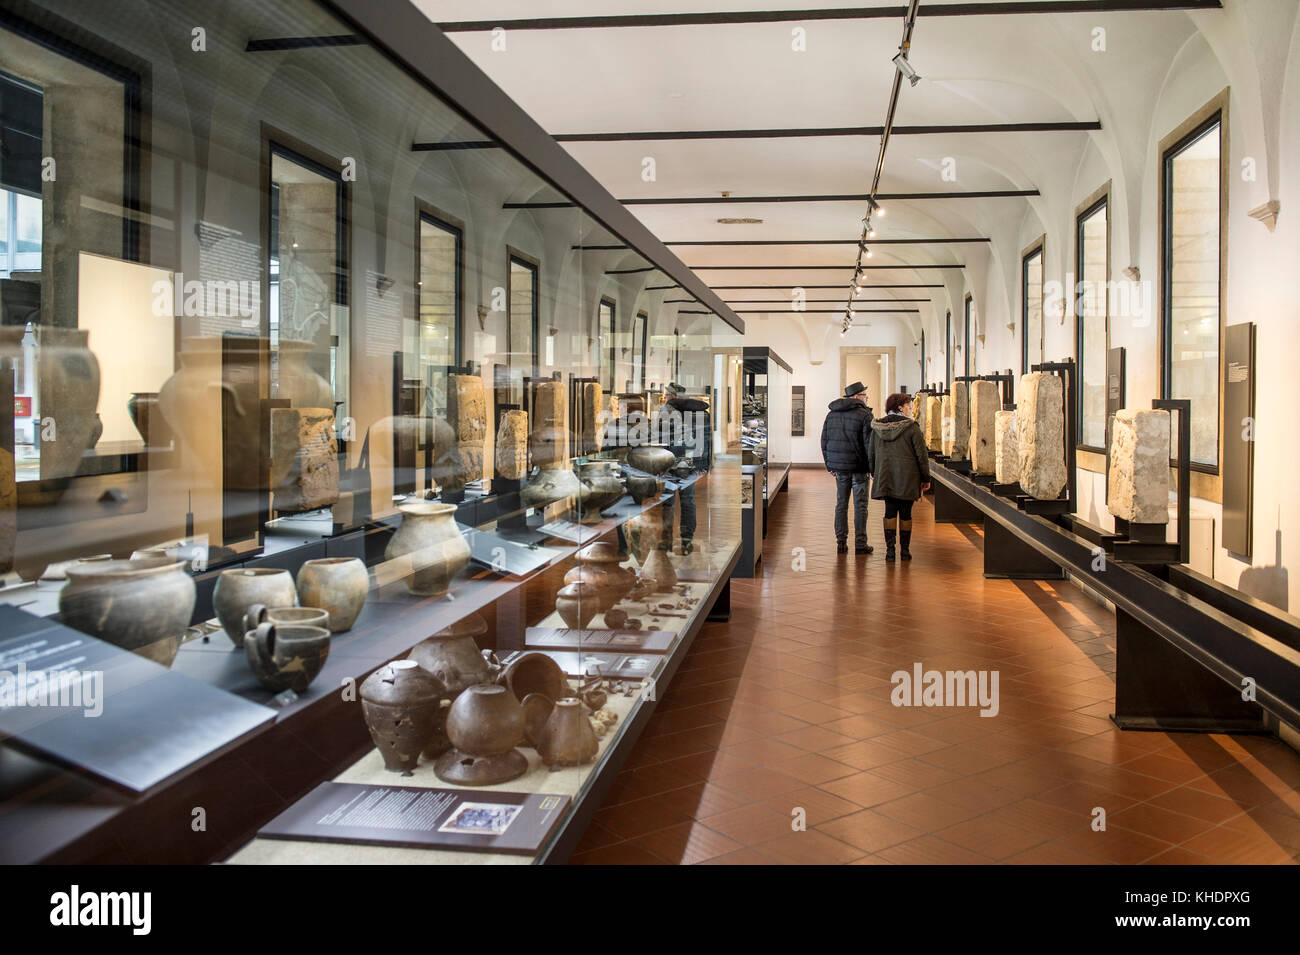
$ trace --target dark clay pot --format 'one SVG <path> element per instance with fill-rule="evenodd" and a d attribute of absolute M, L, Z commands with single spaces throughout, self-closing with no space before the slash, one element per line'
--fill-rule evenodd
<path fill-rule="evenodd" d="M 418 764 L 419 757 L 435 727 L 446 691 L 441 683 L 412 660 L 398 660 L 385 665 L 365 679 L 360 689 L 363 712 L 371 737 L 382 756 L 387 770 L 409 776 Z"/>
<path fill-rule="evenodd" d="M 541 653 L 524 653 L 503 671 L 497 682 L 509 688 L 516 699 L 522 699 L 532 693 L 540 693 L 553 701 L 570 696 L 567 678 L 562 669 L 551 657 Z"/>
<path fill-rule="evenodd" d="M 556 611 L 569 629 L 584 629 L 596 613 L 600 594 L 598 589 L 587 581 L 581 580 L 567 584 L 557 592 Z"/>
<path fill-rule="evenodd" d="M 481 616 L 475 614 L 423 640 L 410 651 L 408 659 L 417 662 L 421 668 L 435 677 L 445 688 L 448 703 L 470 686 L 480 683 L 492 682 L 495 675 L 479 649 L 475 639 L 487 633 L 487 623 Z M 435 728 L 424 750 L 425 758 L 433 758 L 447 751 L 452 746 L 444 728 L 448 708 L 442 707 Z"/>
<path fill-rule="evenodd" d="M 619 476 L 619 465 L 615 462 L 602 462 L 583 463 L 578 469 L 578 477 L 582 487 L 577 509 L 581 522 L 589 524 L 598 524 L 601 520 L 601 511 L 615 503 L 623 497 L 625 491 Z"/>
<path fill-rule="evenodd" d="M 565 698 L 556 702 L 538 737 L 536 747 L 545 765 L 552 769 L 582 765 L 593 760 L 599 748 L 598 740 L 578 698 Z"/>
<path fill-rule="evenodd" d="M 275 694 L 289 689 L 296 693 L 303 693 L 323 668 L 330 651 L 330 632 L 325 627 L 274 623 L 268 621 L 245 633 L 244 644 L 250 668 L 264 688 Z"/>
<path fill-rule="evenodd" d="M 67 626 L 148 658 L 169 667 L 178 651 L 183 633 L 190 623 L 196 598 L 195 581 L 184 571 L 185 563 L 165 557 L 151 556 L 126 561 L 98 560 L 69 567 L 66 572 L 68 582 L 59 595 L 60 619 Z"/>
<path fill-rule="evenodd" d="M 627 460 L 628 464 L 635 468 L 648 474 L 656 476 L 662 474 L 675 464 L 676 458 L 672 451 L 662 444 L 648 444 L 635 447 L 628 451 Z"/>
<path fill-rule="evenodd" d="M 435 765 L 436 775 L 445 781 L 462 785 L 490 785 L 505 782 L 524 774 L 528 767 L 527 759 L 515 747 L 524 740 L 525 722 L 524 709 L 517 698 L 507 687 L 496 684 L 478 684 L 467 689 L 453 702 L 447 716 L 447 733 L 455 748 L 439 757 Z"/>
<path fill-rule="evenodd" d="M 582 581 L 592 585 L 597 590 L 598 612 L 604 612 L 612 607 L 635 587 L 636 577 L 632 571 L 620 566 L 621 556 L 612 543 L 602 541 L 591 544 L 579 550 L 575 556 L 578 565 L 567 572 L 564 579 L 566 584 Z"/>

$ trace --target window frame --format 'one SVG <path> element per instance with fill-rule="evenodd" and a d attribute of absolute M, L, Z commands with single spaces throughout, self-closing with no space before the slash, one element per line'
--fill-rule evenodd
<path fill-rule="evenodd" d="M 952 383 L 952 314 L 950 309 L 946 311 L 945 324 L 945 346 L 944 390 L 950 391 Z"/>
<path fill-rule="evenodd" d="M 634 316 L 632 330 L 633 366 L 638 369 L 638 374 L 633 376 L 635 391 L 639 393 L 645 391 L 646 373 L 646 352 L 648 337 L 649 314 L 647 309 L 637 310 Z M 638 342 L 636 332 L 636 323 L 639 319 L 641 323 L 641 333 Z"/>
<path fill-rule="evenodd" d="M 422 333 L 420 325 L 422 287 L 420 280 L 422 265 L 421 226 L 426 222 L 453 235 L 455 252 L 452 335 L 453 339 L 452 352 L 453 366 L 460 367 L 463 359 L 463 318 L 465 277 L 465 227 L 462 221 L 443 212 L 428 202 L 416 198 L 415 247 L 415 318 L 417 325 L 417 362 Z"/>
<path fill-rule="evenodd" d="M 511 246 L 506 245 L 506 314 L 505 319 L 507 367 L 513 367 L 516 359 L 514 344 L 512 304 L 514 287 L 514 265 L 518 264 L 530 272 L 532 289 L 531 304 L 531 330 L 532 344 L 529 369 L 526 376 L 538 376 L 541 367 L 540 358 L 540 261 Z"/>
<path fill-rule="evenodd" d="M 1107 451 L 1104 446 L 1087 445 L 1084 440 L 1085 317 L 1080 309 L 1081 297 L 1078 287 L 1083 278 L 1083 224 L 1099 211 L 1104 210 L 1106 234 L 1106 257 L 1103 280 L 1105 288 L 1101 301 L 1103 310 L 1104 336 L 1105 343 L 1102 354 L 1103 379 L 1105 378 L 1106 360 L 1110 346 L 1109 283 L 1111 279 L 1112 259 L 1111 255 L 1110 180 L 1076 207 L 1074 237 L 1075 248 L 1074 263 L 1075 287 L 1071 291 L 1075 322 L 1076 421 L 1078 430 L 1076 449 L 1104 455 Z M 1106 423 L 1103 411 L 1103 445 L 1107 442 Z"/>
<path fill-rule="evenodd" d="M 964 311 L 963 322 L 963 354 L 964 376 L 971 377 L 973 373 L 973 348 L 972 341 L 973 295 L 969 292 L 964 295 L 963 306 Z"/>
<path fill-rule="evenodd" d="M 1020 328 L 1021 334 L 1021 375 L 1030 374 L 1031 368 L 1029 357 L 1028 320 L 1028 268 L 1030 260 L 1037 256 L 1040 260 L 1040 322 L 1038 348 L 1041 364 L 1045 347 L 1045 325 L 1046 319 L 1045 304 L 1045 234 L 1042 234 L 1021 252 L 1020 282 L 1021 312 Z"/>
<path fill-rule="evenodd" d="M 1221 470 L 1223 455 L 1224 345 L 1226 322 L 1227 234 L 1227 210 L 1230 192 L 1225 147 L 1229 144 L 1229 91 L 1224 89 L 1161 140 L 1158 147 L 1158 213 L 1159 231 L 1157 239 L 1159 285 L 1159 309 L 1157 367 L 1158 391 L 1162 398 L 1171 398 L 1172 359 L 1171 310 L 1172 265 L 1168 251 L 1168 240 L 1172 233 L 1172 205 L 1169 200 L 1172 186 L 1169 175 L 1170 161 L 1215 126 L 1219 127 L 1218 288 L 1218 366 L 1215 379 L 1217 392 L 1216 445 L 1216 463 L 1212 465 L 1189 460 L 1189 469 L 1194 472 L 1192 496 L 1206 496 L 1216 500 L 1221 497 Z M 1210 476 L 1208 488 L 1196 479 L 1195 474 Z M 1176 453 L 1171 449 L 1170 466 L 1177 466 Z"/>
<path fill-rule="evenodd" d="M 596 322 L 597 326 L 597 334 L 596 339 L 598 363 L 596 376 L 608 393 L 617 393 L 616 370 L 616 348 L 615 343 L 617 331 L 617 303 L 615 299 L 607 295 L 603 295 L 598 298 Z M 609 384 L 605 386 L 603 380 L 604 362 L 598 360 L 601 358 L 600 337 L 604 330 L 603 319 L 603 311 L 608 306 L 610 320 L 609 325 L 608 360 Z"/>

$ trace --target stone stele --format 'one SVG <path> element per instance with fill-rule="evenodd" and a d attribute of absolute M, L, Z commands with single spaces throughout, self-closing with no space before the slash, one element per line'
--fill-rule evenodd
<path fill-rule="evenodd" d="M 1165 524 L 1169 522 L 1168 499 L 1170 487 L 1170 416 L 1167 410 L 1120 409 L 1113 419 L 1109 479 L 1108 510 L 1114 516 L 1133 523 Z"/>
<path fill-rule="evenodd" d="M 601 447 L 602 431 L 602 413 L 607 406 L 601 384 L 593 381 L 584 383 L 582 398 L 582 446 L 587 449 L 598 452 Z"/>
<path fill-rule="evenodd" d="M 1030 497 L 1041 500 L 1057 500 L 1067 480 L 1064 456 L 1064 406 L 1063 379 L 1059 376 L 1035 371 L 1022 377 L 1017 413 L 1017 436 L 1021 487 Z"/>
<path fill-rule="evenodd" d="M 300 512 L 331 506 L 339 499 L 339 473 L 333 414 L 329 408 L 277 408 L 271 410 L 271 467 L 275 509 L 284 512 Z"/>
<path fill-rule="evenodd" d="M 448 419 L 454 433 L 465 482 L 478 481 L 486 476 L 484 469 L 484 449 L 487 430 L 486 397 L 483 379 L 476 375 L 453 374 L 448 377 Z"/>
<path fill-rule="evenodd" d="M 521 410 L 508 410 L 502 416 L 496 439 L 496 474 L 499 478 L 513 480 L 523 480 L 527 475 L 527 444 L 528 416 L 526 412 Z"/>
<path fill-rule="evenodd" d="M 991 474 L 996 472 L 996 416 L 1001 408 L 1001 397 L 997 383 L 990 381 L 976 381 L 971 383 L 969 453 L 975 472 Z"/>
<path fill-rule="evenodd" d="M 996 481 L 1000 484 L 1017 484 L 1019 480 L 1019 461 L 1018 440 L 1015 411 L 998 411 L 995 416 L 996 437 L 995 441 Z"/>
<path fill-rule="evenodd" d="M 532 463 L 540 468 L 564 467 L 568 464 L 567 399 L 566 383 L 559 381 L 542 381 L 534 387 L 532 429 L 529 437 Z"/>
<path fill-rule="evenodd" d="M 0 573 L 8 572 L 13 566 L 16 537 L 16 514 L 17 500 L 15 462 L 14 452 L 0 446 Z"/>
<path fill-rule="evenodd" d="M 936 452 L 941 452 L 942 448 L 943 403 L 941 399 L 930 395 L 926 400 L 927 407 L 925 433 L 927 449 Z"/>
<path fill-rule="evenodd" d="M 962 461 L 967 459 L 969 440 L 969 410 L 967 382 L 954 382 L 949 396 L 944 397 L 945 424 L 943 432 L 943 453 L 951 460 Z"/>
<path fill-rule="evenodd" d="M 920 392 L 913 397 L 914 419 L 920 429 L 923 436 L 926 434 L 926 426 L 928 402 L 928 393 Z"/>

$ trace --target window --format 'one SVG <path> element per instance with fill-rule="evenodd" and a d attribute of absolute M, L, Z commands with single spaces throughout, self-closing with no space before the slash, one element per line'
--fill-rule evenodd
<path fill-rule="evenodd" d="M 602 297 L 598 307 L 598 336 L 595 345 L 596 351 L 595 362 L 597 369 L 597 378 L 607 393 L 616 393 L 615 370 L 615 333 L 616 325 L 615 304 L 613 300 Z"/>
<path fill-rule="evenodd" d="M 418 341 L 420 380 L 428 380 L 426 369 L 438 369 L 440 373 L 433 376 L 435 380 L 445 378 L 446 369 L 460 364 L 463 245 L 463 231 L 460 226 L 422 207 L 418 216 L 418 282 L 416 294 L 418 321 Z M 437 412 L 445 409 L 445 400 L 431 410 Z"/>
<path fill-rule="evenodd" d="M 920 342 L 921 356 L 920 362 L 921 370 L 920 378 L 921 384 L 921 389 L 928 388 L 928 383 L 927 374 L 928 370 L 926 366 L 927 361 L 925 332 L 922 329 Z"/>
<path fill-rule="evenodd" d="M 973 368 L 975 364 L 973 354 L 974 348 L 972 334 L 972 322 L 973 314 L 971 294 L 966 294 L 964 301 L 963 357 L 964 361 L 964 375 L 970 377 L 973 373 Z"/>
<path fill-rule="evenodd" d="M 631 346 L 632 350 L 632 370 L 631 391 L 638 392 L 645 390 L 645 361 L 648 321 L 648 312 L 641 311 L 636 314 L 633 325 Z"/>
<path fill-rule="evenodd" d="M 946 311 L 945 324 L 944 378 L 943 380 L 945 389 L 951 389 L 952 367 L 952 332 L 951 311 Z"/>
<path fill-rule="evenodd" d="M 1022 295 L 1022 374 L 1030 373 L 1032 365 L 1042 363 L 1044 335 L 1043 322 L 1043 254 L 1044 242 L 1041 238 L 1022 255 L 1021 291 Z"/>
<path fill-rule="evenodd" d="M 1162 390 L 1165 397 L 1191 400 L 1191 463 L 1199 469 L 1218 472 L 1221 293 L 1220 247 L 1223 209 L 1223 187 L 1221 161 L 1222 114 L 1218 111 L 1163 151 L 1161 172 Z"/>
<path fill-rule="evenodd" d="M 507 294 L 509 314 L 507 337 L 507 347 L 510 368 L 521 368 L 525 375 L 532 376 L 538 363 L 538 263 L 512 251 L 508 257 L 509 273 Z"/>
<path fill-rule="evenodd" d="M 1079 445 L 1104 454 L 1106 443 L 1106 365 L 1108 341 L 1108 293 L 1109 271 L 1107 196 L 1103 195 L 1078 214 L 1076 221 L 1075 269 L 1076 281 L 1074 308 L 1076 319 L 1076 353 L 1078 357 Z"/>

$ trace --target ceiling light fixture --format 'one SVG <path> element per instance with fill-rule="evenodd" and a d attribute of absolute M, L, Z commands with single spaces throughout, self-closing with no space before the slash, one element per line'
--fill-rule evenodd
<path fill-rule="evenodd" d="M 910 86 L 915 87 L 922 77 L 920 75 L 909 62 L 908 57 L 910 43 L 905 43 L 898 54 L 894 57 L 892 61 L 900 73 L 909 80 Z"/>

